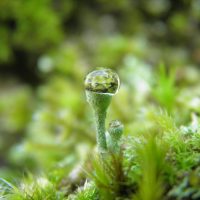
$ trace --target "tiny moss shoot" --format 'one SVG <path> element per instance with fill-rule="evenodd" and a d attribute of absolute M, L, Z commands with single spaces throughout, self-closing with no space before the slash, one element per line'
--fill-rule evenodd
<path fill-rule="evenodd" d="M 90 73 L 86 76 L 85 83 L 86 95 L 88 103 L 90 104 L 94 111 L 94 116 L 96 125 L 97 139 L 97 143 L 99 152 L 102 153 L 107 151 L 107 145 L 105 131 L 106 133 L 105 124 L 107 110 L 109 106 L 113 95 L 116 94 L 119 88 L 120 84 L 119 78 L 117 74 L 111 70 L 109 69 L 103 69 L 101 70 L 97 70 Z"/>
<path fill-rule="evenodd" d="M 113 153 L 118 153 L 120 149 L 120 144 L 119 146 L 120 139 L 122 135 L 124 127 L 122 123 L 118 120 L 114 120 L 110 122 L 108 131 L 110 136 L 109 146 L 109 150 Z"/>

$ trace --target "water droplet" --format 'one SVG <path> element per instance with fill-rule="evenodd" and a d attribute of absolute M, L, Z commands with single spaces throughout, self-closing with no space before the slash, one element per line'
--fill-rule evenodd
<path fill-rule="evenodd" d="M 112 95 L 116 94 L 118 90 L 120 85 L 120 81 L 118 75 L 110 69 L 103 69 L 101 70 L 97 70 L 93 71 L 86 76 L 85 83 L 85 89 L 89 91 L 100 93 L 107 93 L 111 95 Z"/>

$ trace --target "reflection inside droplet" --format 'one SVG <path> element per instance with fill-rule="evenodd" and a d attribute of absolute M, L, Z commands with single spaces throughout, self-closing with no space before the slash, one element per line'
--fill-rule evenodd
<path fill-rule="evenodd" d="M 118 76 L 117 73 L 116 73 L 109 69 L 103 69 L 101 70 L 96 70 L 90 73 L 86 76 L 85 83 L 85 89 L 89 91 L 100 93 L 107 93 L 111 95 L 112 95 L 116 94 L 118 90 L 120 85 L 120 81 Z"/>

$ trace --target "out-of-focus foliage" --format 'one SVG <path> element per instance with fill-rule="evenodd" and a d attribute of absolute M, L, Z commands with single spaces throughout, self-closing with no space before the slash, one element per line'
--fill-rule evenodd
<path fill-rule="evenodd" d="M 15 59 L 14 51 L 17 49 L 23 50 L 32 53 L 41 53 L 50 46 L 57 44 L 61 41 L 62 34 L 61 24 L 61 20 L 64 16 L 66 17 L 71 11 L 73 7 L 73 1 L 67 1 L 67 4 L 63 1 L 58 2 L 58 7 L 54 6 L 54 2 L 50 0 L 42 0 L 44 1 L 34 0 L 26 1 L 20 0 L 12 1 L 6 0 L 0 1 L 0 20 L 1 24 L 0 35 L 1 39 L 0 58 L 0 62 L 9 62 L 11 58 Z M 61 10 L 64 14 L 58 14 Z M 66 9 L 61 8 L 64 5 Z M 59 4 L 64 4 L 60 5 Z"/>
<path fill-rule="evenodd" d="M 0 178 L 0 199 L 78 199 L 140 199 L 144 200 L 155 199 L 181 199 L 200 199 L 199 162 L 200 133 L 199 129 L 200 99 L 200 71 L 198 67 L 200 63 L 200 2 L 196 0 L 187 1 L 183 0 L 174 1 L 170 0 L 96 0 L 92 1 L 64 0 L 12 0 L 0 0 Z M 117 159 L 111 159 L 103 164 L 100 159 L 95 157 L 95 147 L 96 143 L 92 112 L 86 102 L 83 83 L 85 74 L 99 67 L 112 68 L 120 75 L 121 86 L 118 94 L 114 96 L 108 114 L 108 122 L 112 119 L 118 119 L 123 122 L 125 129 L 121 146 L 122 156 Z M 105 168 L 109 169 L 105 174 Z"/>

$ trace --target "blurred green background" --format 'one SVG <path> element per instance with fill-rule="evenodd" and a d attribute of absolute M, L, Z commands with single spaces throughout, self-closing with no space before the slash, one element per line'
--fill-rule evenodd
<path fill-rule="evenodd" d="M 200 86 L 199 76 L 200 52 L 200 0 L 111 0 L 17 0 L 0 0 L 0 176 L 14 182 L 27 173 L 48 173 L 58 181 L 79 163 L 84 162 L 87 158 L 87 154 L 96 143 L 91 109 L 86 103 L 83 84 L 85 75 L 89 72 L 99 67 L 112 68 L 119 74 L 122 83 L 120 91 L 114 98 L 108 115 L 109 119 L 118 118 L 125 124 L 126 130 L 125 134 L 130 134 L 139 128 L 146 121 L 139 121 L 141 116 L 137 116 L 143 108 L 155 109 L 156 106 L 167 110 L 174 118 L 177 124 L 188 123 L 190 119 L 190 111 L 200 112 L 199 90 Z M 164 63 L 169 79 L 165 80 L 165 72 L 159 69 L 160 63 Z M 181 110 L 181 119 L 179 115 Z M 139 122 L 135 122 L 136 118 Z"/>

